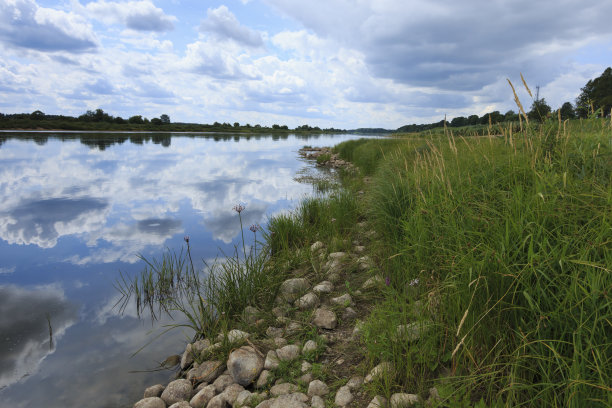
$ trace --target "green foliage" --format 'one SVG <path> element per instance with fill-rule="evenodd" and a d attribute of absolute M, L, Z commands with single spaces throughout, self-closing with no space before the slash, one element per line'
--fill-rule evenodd
<path fill-rule="evenodd" d="M 551 108 L 546 102 L 544 98 L 539 99 L 534 101 L 529 112 L 527 114 L 528 118 L 535 121 L 544 122 L 548 117 L 551 112 Z"/>
<path fill-rule="evenodd" d="M 588 81 L 586 85 L 581 90 L 581 92 L 576 101 L 577 110 L 580 117 L 585 118 L 590 114 L 598 111 L 600 116 L 609 116 L 612 108 L 612 68 L 608 67 L 599 77 Z"/>

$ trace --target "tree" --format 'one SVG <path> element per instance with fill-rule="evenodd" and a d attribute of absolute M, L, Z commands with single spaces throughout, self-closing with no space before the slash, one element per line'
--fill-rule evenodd
<path fill-rule="evenodd" d="M 508 110 L 504 115 L 504 121 L 509 122 L 518 121 L 518 115 L 512 110 Z"/>
<path fill-rule="evenodd" d="M 152 118 L 151 120 L 151 124 L 155 125 L 157 126 L 162 125 L 162 120 L 159 118 Z"/>
<path fill-rule="evenodd" d="M 40 110 L 36 110 L 30 114 L 30 118 L 33 120 L 41 120 L 45 118 L 45 114 L 41 111 Z"/>
<path fill-rule="evenodd" d="M 144 122 L 144 121 L 141 115 L 134 115 L 128 119 L 128 122 L 131 124 L 143 124 Z"/>
<path fill-rule="evenodd" d="M 536 120 L 542 122 L 546 119 L 551 112 L 551 108 L 546 102 L 544 98 L 540 98 L 542 99 L 535 100 L 532 105 L 530 111 L 526 114 L 530 120 Z"/>
<path fill-rule="evenodd" d="M 561 106 L 560 111 L 561 119 L 564 120 L 569 119 L 573 119 L 576 117 L 576 113 L 571 103 L 570 102 L 566 102 Z"/>
<path fill-rule="evenodd" d="M 161 120 L 162 124 L 169 124 L 171 123 L 170 118 L 167 114 L 162 114 L 159 119 Z"/>
<path fill-rule="evenodd" d="M 585 86 L 581 89 L 581 93 L 576 100 L 576 109 L 580 117 L 587 117 L 592 107 L 593 111 L 601 110 L 601 115 L 608 116 L 612 108 L 612 68 L 608 67 L 600 76 L 592 80 L 589 80 Z"/>
<path fill-rule="evenodd" d="M 461 116 L 453 118 L 450 122 L 450 126 L 453 127 L 458 127 L 467 126 L 468 124 L 468 118 Z"/>
<path fill-rule="evenodd" d="M 239 122 L 235 122 L 233 125 L 234 129 L 235 128 L 241 127 L 240 126 Z"/>

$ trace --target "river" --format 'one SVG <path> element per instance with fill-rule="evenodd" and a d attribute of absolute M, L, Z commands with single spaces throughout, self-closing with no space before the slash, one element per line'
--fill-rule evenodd
<path fill-rule="evenodd" d="M 305 145 L 324 146 L 359 137 L 355 135 L 260 135 L 247 137 L 236 134 L 171 134 L 54 132 L 0 132 L 0 407 L 112 407 L 131 406 L 149 385 L 168 382 L 172 371 L 132 373 L 154 368 L 168 355 L 180 353 L 193 334 L 188 329 L 171 331 L 157 338 L 169 318 L 155 322 L 137 317 L 132 306 L 121 313 L 115 305 L 121 296 L 114 287 L 120 272 L 129 275 L 139 272 L 144 266 L 139 254 L 149 259 L 160 257 L 165 248 L 179 251 L 189 235 L 194 259 L 210 260 L 233 248 L 240 236 L 239 220 L 232 207 L 238 203 L 247 206 L 242 214 L 244 225 L 259 224 L 264 228 L 269 217 L 292 208 L 304 197 L 314 194 L 312 185 L 295 180 L 304 174 L 317 175 L 318 170 L 298 157 L 298 149 Z"/>

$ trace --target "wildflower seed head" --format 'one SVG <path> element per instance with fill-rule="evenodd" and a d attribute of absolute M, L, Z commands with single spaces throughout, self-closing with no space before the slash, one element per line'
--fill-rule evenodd
<path fill-rule="evenodd" d="M 390 285 L 390 278 L 387 276 L 385 279 L 385 285 L 388 286 Z"/>
<path fill-rule="evenodd" d="M 185 237 L 184 235 L 184 241 L 187 243 L 189 243 L 190 238 L 187 234 Z"/>
<path fill-rule="evenodd" d="M 233 207 L 233 210 L 240 214 L 246 207 L 246 206 L 242 204 L 238 204 Z"/>
<path fill-rule="evenodd" d="M 258 231 L 261 227 L 257 224 L 254 224 L 249 227 L 250 231 L 254 233 Z"/>

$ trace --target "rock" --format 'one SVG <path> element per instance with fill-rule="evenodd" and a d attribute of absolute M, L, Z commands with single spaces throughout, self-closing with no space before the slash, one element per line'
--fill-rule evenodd
<path fill-rule="evenodd" d="M 297 391 L 298 391 L 298 386 L 294 384 L 288 383 L 283 383 L 274 386 L 270 388 L 270 394 L 275 397 L 282 395 L 293 393 Z"/>
<path fill-rule="evenodd" d="M 207 408 L 226 408 L 228 407 L 228 403 L 225 398 L 225 395 L 221 394 L 220 394 L 218 395 L 217 395 L 211 399 L 206 407 Z"/>
<path fill-rule="evenodd" d="M 275 307 L 271 310 L 273 314 L 273 315 L 278 318 L 279 317 L 284 317 L 286 314 L 286 310 L 280 307 Z"/>
<path fill-rule="evenodd" d="M 203 382 L 199 384 L 198 384 L 194 390 L 194 393 L 197 393 L 203 389 L 210 384 Z"/>
<path fill-rule="evenodd" d="M 273 399 L 269 400 L 265 400 L 258 404 L 255 408 L 270 408 L 273 403 L 275 400 L 276 399 Z"/>
<path fill-rule="evenodd" d="M 220 393 L 226 389 L 227 387 L 235 382 L 232 376 L 228 374 L 222 374 L 214 381 L 212 385 L 215 387 L 216 394 Z"/>
<path fill-rule="evenodd" d="M 341 306 L 346 307 L 352 305 L 353 303 L 351 296 L 347 293 L 346 293 L 342 295 L 331 299 L 331 303 Z"/>
<path fill-rule="evenodd" d="M 389 404 L 391 408 L 402 408 L 412 406 L 418 404 L 420 401 L 420 397 L 415 394 L 400 393 L 396 393 L 391 396 L 390 400 L 390 404 Z"/>
<path fill-rule="evenodd" d="M 366 270 L 371 268 L 373 265 L 373 263 L 371 259 L 367 256 L 364 256 L 357 259 L 357 263 L 359 264 L 359 268 L 362 270 Z"/>
<path fill-rule="evenodd" d="M 376 395 L 371 401 L 368 405 L 367 408 L 384 408 L 387 406 L 387 402 L 386 398 Z"/>
<path fill-rule="evenodd" d="M 307 394 L 309 397 L 316 396 L 323 396 L 328 394 L 329 392 L 329 387 L 323 382 L 319 380 L 315 380 L 309 383 Z"/>
<path fill-rule="evenodd" d="M 254 381 L 260 374 L 264 367 L 264 360 L 251 346 L 244 346 L 230 353 L 227 363 L 227 366 L 231 376 L 236 383 L 245 386 Z"/>
<path fill-rule="evenodd" d="M 345 386 L 341 386 L 338 390 L 335 397 L 335 402 L 336 406 L 342 407 L 346 406 L 352 402 L 354 398 L 349 387 Z"/>
<path fill-rule="evenodd" d="M 316 395 L 311 398 L 311 408 L 325 408 L 325 402 L 320 396 L 316 396 Z"/>
<path fill-rule="evenodd" d="M 225 369 L 225 365 L 220 361 L 206 361 L 193 368 L 189 371 L 187 375 L 187 379 L 196 383 L 202 382 L 206 382 L 210 383 L 214 381 L 218 376 L 222 374 Z"/>
<path fill-rule="evenodd" d="M 177 402 L 182 401 L 189 401 L 192 397 L 193 389 L 190 381 L 183 379 L 179 379 L 173 381 L 169 383 L 162 393 L 161 398 L 167 405 L 171 405 Z"/>
<path fill-rule="evenodd" d="M 205 387 L 201 390 L 189 401 L 190 405 L 194 408 L 205 408 L 209 402 L 216 394 L 216 390 L 215 386 L 211 384 Z"/>
<path fill-rule="evenodd" d="M 346 321 L 348 321 L 352 320 L 356 318 L 358 314 L 357 313 L 353 308 L 349 307 L 348 307 L 343 311 L 342 315 L 342 319 Z"/>
<path fill-rule="evenodd" d="M 327 275 L 327 279 L 332 282 L 336 283 L 340 281 L 341 279 L 341 278 L 340 274 L 336 272 L 332 272 Z"/>
<path fill-rule="evenodd" d="M 429 329 L 433 324 L 430 320 L 426 320 L 421 322 L 415 322 L 405 325 L 399 325 L 396 332 L 398 336 L 403 338 L 410 342 L 416 341 L 420 339 L 421 335 Z"/>
<path fill-rule="evenodd" d="M 313 377 L 312 373 L 308 372 L 302 375 L 303 376 L 298 377 L 297 382 L 300 384 L 304 384 L 302 385 L 308 384 L 313 381 L 314 377 Z"/>
<path fill-rule="evenodd" d="M 188 401 L 181 401 L 174 404 L 173 404 L 168 408 L 192 408 Z"/>
<path fill-rule="evenodd" d="M 315 253 L 320 250 L 324 248 L 325 246 L 322 241 L 318 241 L 314 243 L 313 243 L 310 248 L 311 252 Z"/>
<path fill-rule="evenodd" d="M 352 334 L 352 339 L 354 340 L 360 337 L 362 332 L 363 332 L 364 322 L 360 320 L 357 320 L 354 327 Z"/>
<path fill-rule="evenodd" d="M 304 310 L 312 309 L 318 306 L 320 302 L 319 298 L 315 293 L 311 292 L 310 292 L 299 298 L 295 303 L 295 307 L 296 305 L 299 309 Z"/>
<path fill-rule="evenodd" d="M 342 264 L 339 260 L 335 259 L 330 259 L 325 263 L 324 268 L 327 271 L 328 275 L 328 280 L 330 275 L 335 274 L 336 274 L 340 271 Z"/>
<path fill-rule="evenodd" d="M 263 370 L 258 378 L 257 382 L 256 383 L 256 388 L 262 388 L 266 387 L 269 382 L 271 381 L 272 377 L 272 376 L 271 372 L 267 370 Z"/>
<path fill-rule="evenodd" d="M 429 389 L 429 397 L 426 402 L 425 406 L 430 407 L 437 406 L 438 403 L 442 401 L 442 400 L 436 387 L 433 387 Z"/>
<path fill-rule="evenodd" d="M 364 378 L 360 376 L 354 376 L 347 382 L 346 386 L 347 386 L 352 390 L 354 390 L 362 386 L 364 382 Z"/>
<path fill-rule="evenodd" d="M 245 390 L 244 387 L 239 384 L 232 384 L 225 389 L 222 394 L 225 398 L 226 402 L 233 406 L 239 394 Z"/>
<path fill-rule="evenodd" d="M 296 345 L 288 345 L 276 350 L 276 353 L 280 361 L 291 361 L 297 359 L 300 355 L 300 347 Z"/>
<path fill-rule="evenodd" d="M 286 280 L 282 283 L 279 290 L 281 298 L 288 302 L 292 302 L 299 298 L 301 294 L 309 288 L 309 284 L 307 280 L 303 278 L 295 278 Z"/>
<path fill-rule="evenodd" d="M 315 293 L 319 294 L 324 293 L 330 293 L 333 291 L 334 287 L 333 283 L 329 281 L 323 281 L 318 284 L 312 289 Z"/>
<path fill-rule="evenodd" d="M 357 245 L 354 248 L 354 252 L 357 253 L 363 253 L 365 250 L 366 249 L 365 246 L 361 246 Z"/>
<path fill-rule="evenodd" d="M 312 368 L 312 364 L 306 361 L 303 361 L 301 365 L 301 372 L 303 373 L 307 372 Z"/>
<path fill-rule="evenodd" d="M 365 281 L 363 285 L 362 284 L 362 289 L 366 290 L 369 289 L 376 287 L 382 287 L 385 283 L 384 279 L 381 276 L 377 275 L 373 277 L 372 277 Z"/>
<path fill-rule="evenodd" d="M 281 337 L 275 337 L 274 339 L 274 343 L 278 349 L 279 348 L 280 348 L 286 345 L 287 345 L 287 341 L 285 338 Z"/>
<path fill-rule="evenodd" d="M 251 335 L 248 333 L 240 330 L 234 329 L 228 332 L 226 337 L 228 342 L 232 343 L 240 341 L 245 339 L 249 337 Z M 223 333 L 222 333 L 217 336 L 217 341 L 223 341 L 224 337 L 225 337 Z"/>
<path fill-rule="evenodd" d="M 266 335 L 272 338 L 281 337 L 283 336 L 283 330 L 282 328 L 272 327 L 268 327 L 266 330 Z"/>
<path fill-rule="evenodd" d="M 267 354 L 266 359 L 265 357 L 264 368 L 267 370 L 273 370 L 279 367 L 279 360 L 276 352 L 272 350 L 270 350 Z"/>
<path fill-rule="evenodd" d="M 275 399 L 273 403 L 270 406 L 270 408 L 306 408 L 309 406 L 305 403 L 308 401 L 308 397 L 302 393 L 293 393 L 291 394 L 281 395 Z"/>
<path fill-rule="evenodd" d="M 240 392 L 236 398 L 234 402 L 234 407 L 242 407 L 250 404 L 250 403 L 256 395 L 247 390 L 243 390 L 245 391 Z"/>
<path fill-rule="evenodd" d="M 307 353 L 316 351 L 317 347 L 317 346 L 316 342 L 312 340 L 307 340 L 309 341 L 306 341 L 302 349 L 302 354 L 306 354 Z"/>
<path fill-rule="evenodd" d="M 393 371 L 393 365 L 388 362 L 382 362 L 372 369 L 368 375 L 364 378 L 364 383 L 369 383 L 373 381 L 381 378 L 385 375 L 392 375 Z"/>
<path fill-rule="evenodd" d="M 148 397 L 143 399 L 142 399 L 135 403 L 133 407 L 134 408 L 166 408 L 166 403 L 161 398 L 157 397 Z"/>
<path fill-rule="evenodd" d="M 143 398 L 156 397 L 160 397 L 165 388 L 162 384 L 158 384 L 149 387 L 145 389 L 144 393 Z"/>
<path fill-rule="evenodd" d="M 313 319 L 313 323 L 318 327 L 326 329 L 334 329 L 337 325 L 337 319 L 336 315 L 333 311 L 324 308 L 320 308 L 315 310 Z"/>
<path fill-rule="evenodd" d="M 336 253 L 331 253 L 328 255 L 328 259 L 331 260 L 340 260 L 346 257 L 346 253 L 344 252 L 334 252 Z"/>
<path fill-rule="evenodd" d="M 190 342 L 186 347 L 184 352 L 181 358 L 180 366 L 182 370 L 184 370 L 193 363 L 194 359 L 194 352 L 192 349 L 192 345 Z"/>
<path fill-rule="evenodd" d="M 287 325 L 286 330 L 285 330 L 288 335 L 293 334 L 299 331 L 302 327 L 302 325 L 297 322 L 293 321 Z"/>

